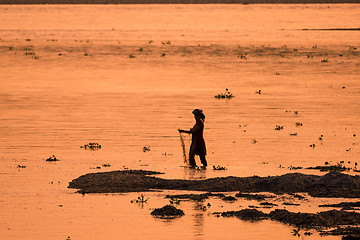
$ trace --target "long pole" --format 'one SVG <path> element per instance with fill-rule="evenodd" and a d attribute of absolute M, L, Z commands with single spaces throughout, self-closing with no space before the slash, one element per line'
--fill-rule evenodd
<path fill-rule="evenodd" d="M 181 143 L 183 152 L 184 162 L 184 163 L 188 163 L 186 155 L 185 146 L 185 145 L 181 132 L 179 132 L 180 136 Z"/>

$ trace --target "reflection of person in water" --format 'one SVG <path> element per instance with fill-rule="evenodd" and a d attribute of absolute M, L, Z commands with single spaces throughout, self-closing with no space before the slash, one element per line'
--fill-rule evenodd
<path fill-rule="evenodd" d="M 192 142 L 190 147 L 189 156 L 189 162 L 191 167 L 195 167 L 196 165 L 194 156 L 199 154 L 201 162 L 205 168 L 207 166 L 207 162 L 205 157 L 206 153 L 206 149 L 205 142 L 203 136 L 203 135 L 205 116 L 202 111 L 203 110 L 197 109 L 196 109 L 191 113 L 193 113 L 196 120 L 196 123 L 193 128 L 190 129 L 190 131 L 179 129 L 180 134 L 182 132 L 190 134 L 192 134 Z"/>

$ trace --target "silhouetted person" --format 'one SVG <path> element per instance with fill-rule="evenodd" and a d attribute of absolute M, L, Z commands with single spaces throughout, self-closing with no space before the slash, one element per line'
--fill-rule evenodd
<path fill-rule="evenodd" d="M 200 157 L 201 162 L 205 168 L 207 166 L 206 155 L 206 149 L 205 142 L 203 136 L 203 135 L 205 116 L 202 111 L 203 110 L 197 109 L 196 109 L 191 113 L 193 113 L 196 121 L 196 123 L 193 128 L 190 129 L 190 131 L 180 129 L 177 131 L 192 134 L 192 142 L 190 147 L 189 156 L 189 162 L 191 167 L 195 167 L 196 165 L 195 159 L 195 155 L 199 155 Z"/>

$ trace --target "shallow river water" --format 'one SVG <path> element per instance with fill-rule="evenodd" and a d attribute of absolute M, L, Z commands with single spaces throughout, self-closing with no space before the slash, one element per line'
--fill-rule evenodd
<path fill-rule="evenodd" d="M 224 176 L 278 175 L 296 171 L 311 174 L 324 174 L 313 170 L 290 170 L 290 167 L 308 167 L 344 161 L 347 166 L 354 167 L 360 155 L 359 145 L 360 131 L 360 31 L 301 30 L 309 29 L 358 28 L 360 4 L 324 5 L 56 5 L 0 5 L 0 239 L 138 239 L 299 239 L 290 233 L 293 228 L 283 224 L 267 221 L 249 223 L 233 218 L 217 218 L 212 213 L 217 211 L 238 210 L 258 203 L 244 200 L 234 203 L 226 203 L 216 198 L 209 198 L 212 207 L 204 211 L 199 209 L 194 202 L 181 202 L 179 207 L 185 211 L 185 216 L 172 220 L 157 219 L 150 215 L 151 210 L 169 203 L 164 197 L 171 191 L 144 193 L 149 199 L 145 205 L 130 203 L 142 193 L 121 194 L 92 194 L 83 196 L 67 188 L 69 181 L 85 173 L 127 169 L 143 169 L 163 172 L 165 178 L 199 179 Z M 207 147 L 209 168 L 205 170 L 191 170 L 184 166 L 178 128 L 190 128 L 195 123 L 191 111 L 195 108 L 202 108 L 206 116 L 204 135 Z M 309 198 L 300 207 L 287 207 L 290 211 L 318 212 L 318 204 L 335 200 Z M 232 100 L 217 99 L 213 96 L 224 91 L 227 87 L 235 96 Z M 97 142 L 103 146 L 96 152 L 79 147 L 90 142 Z M 54 154 L 61 161 L 50 163 L 44 160 Z M 321 237 L 315 232 L 310 236 L 301 236 L 305 239 L 316 239 Z M 212 166 L 226 166 L 226 171 L 213 171 Z M 151 151 L 143 152 L 143 146 L 150 146 Z M 284 127 L 280 130 L 274 130 L 277 125 Z M 338 237 L 324 237 L 328 239 L 341 239 Z M 184 143 L 189 146 L 189 138 Z"/>

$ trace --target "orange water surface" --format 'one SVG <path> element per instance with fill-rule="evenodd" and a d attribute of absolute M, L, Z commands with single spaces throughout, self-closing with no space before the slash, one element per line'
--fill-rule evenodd
<path fill-rule="evenodd" d="M 163 197 L 178 191 L 164 191 L 145 193 L 79 195 L 72 189 L 67 189 L 68 182 L 86 173 L 127 169 L 157 170 L 164 173 L 163 178 L 199 179 L 224 176 L 278 175 L 293 172 L 312 174 L 324 174 L 314 170 L 291 170 L 290 167 L 308 167 L 343 161 L 348 166 L 353 168 L 359 159 L 360 117 L 360 31 L 304 31 L 300 29 L 357 28 L 360 21 L 359 4 L 313 5 L 209 5 L 0 5 L 0 233 L 1 239 L 131 239 L 299 239 L 291 233 L 293 227 L 270 221 L 251 223 L 234 218 L 218 218 L 211 213 L 218 211 L 239 210 L 259 203 L 243 200 L 233 203 L 226 203 L 215 197 L 204 201 L 212 205 L 203 212 L 191 201 L 182 201 L 178 207 L 185 211 L 185 216 L 172 220 L 154 219 L 149 212 L 170 202 Z M 191 170 L 185 167 L 177 128 L 190 128 L 195 123 L 191 111 L 195 108 L 202 108 L 206 116 L 204 135 L 207 147 L 209 168 L 205 170 Z M 298 206 L 286 207 L 291 211 L 315 212 L 320 210 L 317 205 L 341 199 L 314 199 L 309 197 Z M 227 88 L 236 96 L 232 99 L 215 99 L 216 95 Z M 79 147 L 90 142 L 97 142 L 103 147 L 99 150 L 93 151 Z M 130 202 L 142 194 L 150 199 L 142 205 Z M 320 239 L 316 232 L 310 236 L 301 235 L 301 239 Z M 213 171 L 212 166 L 226 166 L 226 171 Z M 54 155 L 61 161 L 45 162 L 50 155 Z M 143 146 L 150 146 L 151 151 L 143 152 Z M 274 130 L 276 125 L 283 126 L 282 130 Z M 340 239 L 340 237 L 320 237 L 328 239 Z M 185 139 L 186 148 L 191 143 Z"/>

